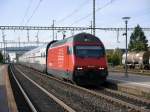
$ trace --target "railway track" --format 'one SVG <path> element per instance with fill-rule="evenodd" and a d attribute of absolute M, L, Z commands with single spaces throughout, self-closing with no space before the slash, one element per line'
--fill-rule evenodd
<path fill-rule="evenodd" d="M 138 98 L 134 96 L 128 95 L 120 92 L 114 91 L 107 89 L 101 88 L 101 90 L 90 90 L 74 85 L 65 82 L 54 78 L 30 69 L 27 70 L 27 68 L 21 66 L 17 66 L 17 69 L 21 69 L 23 73 L 24 73 L 37 82 L 40 82 L 41 87 L 42 86 L 49 91 L 50 91 L 62 100 L 66 99 L 65 100 L 64 102 L 73 108 L 77 111 L 90 111 L 88 112 L 95 111 L 104 111 L 109 112 L 107 111 L 114 112 L 112 111 L 117 112 L 148 112 L 150 111 L 149 106 L 149 101 Z M 63 93 L 62 94 L 60 97 L 59 93 Z M 50 85 L 51 83 L 51 87 L 49 87 Z M 32 75 L 28 75 L 30 74 L 32 74 Z"/>
<path fill-rule="evenodd" d="M 136 96 L 129 94 L 114 90 L 102 87 L 99 87 L 95 89 L 91 89 L 94 91 L 98 93 L 102 93 L 108 96 L 121 100 L 125 102 L 127 102 L 133 105 L 140 107 L 144 109 L 150 109 L 150 101 L 146 99 L 142 98 L 140 98 Z"/>
<path fill-rule="evenodd" d="M 10 71 L 12 76 L 16 82 L 27 103 L 29 105 L 30 109 L 31 112 L 50 112 L 48 111 L 57 112 L 75 112 L 75 110 L 74 110 L 68 106 L 63 102 L 51 94 L 35 82 L 29 78 L 25 75 L 19 72 L 18 70 L 14 69 L 14 67 L 10 66 Z M 23 108 L 18 111 L 22 112 L 25 111 Z M 23 75 L 20 75 L 21 74 Z"/>

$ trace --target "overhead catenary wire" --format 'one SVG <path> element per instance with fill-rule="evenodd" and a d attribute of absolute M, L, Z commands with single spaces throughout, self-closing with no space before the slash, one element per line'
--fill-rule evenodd
<path fill-rule="evenodd" d="M 91 16 L 92 16 L 92 13 L 88 13 L 87 15 L 80 18 L 72 23 L 71 26 L 74 25 L 74 24 L 86 19 Z M 108 2 L 104 5 L 103 6 L 96 9 L 95 12 L 97 12 L 105 8 L 114 2 L 116 0 L 112 0 Z"/>
<path fill-rule="evenodd" d="M 91 0 L 86 0 L 81 4 L 74 10 L 69 14 L 56 22 L 59 23 L 60 23 L 74 16 L 76 12 L 77 14 L 81 9 L 82 8 L 87 5 L 90 1 Z"/>
<path fill-rule="evenodd" d="M 26 10 L 21 22 L 20 21 L 20 25 L 23 24 L 26 17 L 27 16 L 31 6 L 33 0 L 30 0 Z"/>
<path fill-rule="evenodd" d="M 96 9 L 96 12 L 105 8 L 114 2 L 116 0 L 110 0 L 110 1 L 103 5 L 103 6 Z"/>
<path fill-rule="evenodd" d="M 91 16 L 91 13 L 90 13 L 85 16 L 73 22 L 70 26 L 74 25 L 74 24 L 79 22 L 85 19 L 90 16 Z"/>
<path fill-rule="evenodd" d="M 37 5 L 33 11 L 31 15 L 28 19 L 26 23 L 24 24 L 27 25 L 28 24 L 38 9 L 40 5 L 43 0 L 39 0 L 39 1 Z"/>

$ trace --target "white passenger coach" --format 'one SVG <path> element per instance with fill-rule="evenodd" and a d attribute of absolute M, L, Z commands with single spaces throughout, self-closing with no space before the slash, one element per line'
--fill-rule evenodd
<path fill-rule="evenodd" d="M 46 51 L 47 45 L 47 44 L 40 47 L 34 49 L 28 52 L 27 52 L 21 56 L 19 58 L 19 63 L 24 65 L 38 70 L 44 72 L 46 69 Z"/>

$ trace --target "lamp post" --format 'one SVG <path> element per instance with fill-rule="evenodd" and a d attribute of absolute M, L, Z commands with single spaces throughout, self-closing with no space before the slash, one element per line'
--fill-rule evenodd
<path fill-rule="evenodd" d="M 128 73 L 127 69 L 128 71 L 127 64 L 127 55 L 128 51 L 127 44 L 127 28 L 128 20 L 131 18 L 129 17 L 125 17 L 121 18 L 125 21 L 126 31 L 126 33 L 122 34 L 126 36 L 126 47 L 125 54 L 126 52 L 125 63 L 125 77 L 128 78 Z"/>

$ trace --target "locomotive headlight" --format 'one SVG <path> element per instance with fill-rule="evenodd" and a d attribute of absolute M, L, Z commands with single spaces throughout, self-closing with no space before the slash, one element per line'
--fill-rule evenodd
<path fill-rule="evenodd" d="M 84 68 L 80 67 L 77 67 L 77 70 L 82 70 Z"/>
<path fill-rule="evenodd" d="M 104 70 L 104 68 L 103 67 L 99 67 L 100 70 Z"/>

